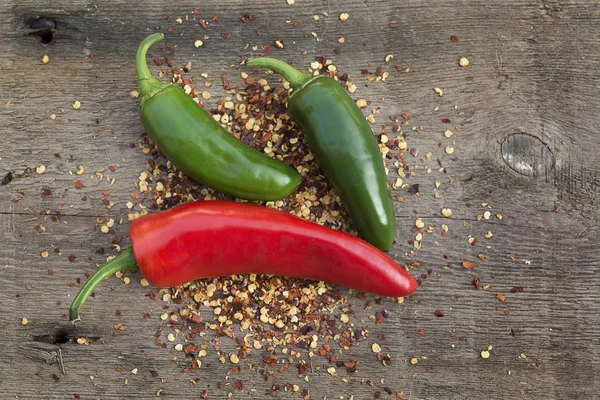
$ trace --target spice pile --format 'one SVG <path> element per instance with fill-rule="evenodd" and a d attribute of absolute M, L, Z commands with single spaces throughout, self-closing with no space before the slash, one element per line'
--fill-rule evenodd
<path fill-rule="evenodd" d="M 404 299 L 386 299 L 326 284 L 272 276 L 236 275 L 225 278 L 201 280 L 151 293 L 151 299 L 164 301 L 167 305 L 159 317 L 165 326 L 156 332 L 155 344 L 171 349 L 175 360 L 184 355 L 190 361 L 182 372 L 196 373 L 208 351 L 215 350 L 221 363 L 231 363 L 236 368 L 257 368 L 258 355 L 269 368 L 262 370 L 266 378 L 277 369 L 281 372 L 293 367 L 309 382 L 308 373 L 322 371 L 335 376 L 339 367 L 352 373 L 357 371 L 361 361 L 344 358 L 344 352 L 370 336 L 372 327 L 380 325 L 389 315 L 392 302 L 402 303 Z M 272 84 L 256 70 L 241 73 L 241 82 L 236 86 L 225 74 L 220 78 L 228 97 L 218 100 L 212 109 L 203 103 L 211 97 L 205 90 L 202 94 L 190 76 L 191 62 L 184 68 L 163 69 L 160 74 L 177 84 L 238 139 L 296 169 L 304 177 L 298 190 L 283 200 L 264 204 L 316 223 L 355 234 L 340 200 L 310 152 L 303 136 L 286 111 L 289 84 L 267 74 Z M 131 221 L 151 211 L 163 210 L 183 203 L 200 200 L 222 200 L 228 197 L 190 180 L 165 159 L 147 135 L 139 141 L 139 148 L 151 157 L 136 186 L 139 190 L 138 205 L 128 204 L 134 211 L 127 216 Z M 401 168 L 407 146 L 400 124 L 393 128 L 398 138 L 390 139 L 385 132 L 377 134 L 380 150 L 387 168 Z M 330 59 L 322 57 L 312 63 L 309 72 L 333 77 L 352 93 L 357 89 L 345 73 L 340 73 Z M 371 339 L 368 345 L 383 366 L 393 362 L 389 350 Z M 353 314 L 356 307 L 372 310 L 368 320 L 361 320 Z M 290 384 L 288 389 L 309 399 L 309 390 Z M 227 353 L 221 350 L 225 339 L 234 342 L 236 351 Z M 368 101 L 361 99 L 357 103 L 363 109 Z M 396 179 L 395 186 L 402 186 L 401 179 Z M 235 387 L 239 390 L 244 384 L 238 381 Z M 143 278 L 141 284 L 148 286 Z"/>
<path fill-rule="evenodd" d="M 364 340 L 384 368 L 391 364 L 393 351 L 384 345 L 385 337 L 377 329 L 392 312 L 403 312 L 391 300 L 325 284 L 271 276 L 242 275 L 196 281 L 151 293 L 151 299 L 166 302 L 159 317 L 164 325 L 156 333 L 155 344 L 170 349 L 174 363 L 183 357 L 188 360 L 182 372 L 193 374 L 200 371 L 211 350 L 227 368 L 224 379 L 229 381 L 231 375 L 243 368 L 257 371 L 265 377 L 294 368 L 304 378 L 306 387 L 296 384 L 273 385 L 272 396 L 279 390 L 297 392 L 305 398 L 310 398 L 309 374 L 322 372 L 335 376 L 340 368 L 352 374 L 360 370 L 360 361 L 347 358 L 344 354 Z M 218 122 L 239 140 L 296 169 L 304 177 L 298 190 L 283 200 L 263 204 L 329 227 L 356 234 L 337 195 L 309 150 L 304 137 L 287 112 L 289 84 L 270 72 L 254 68 L 234 79 L 224 74 L 219 78 L 226 96 L 210 105 L 211 93 L 198 87 L 210 88 L 212 84 L 206 74 L 200 74 L 200 83 L 194 79 L 192 62 L 183 68 L 171 67 L 161 69 L 160 76 L 180 86 L 191 98 L 209 111 Z M 131 203 L 132 212 L 127 217 L 132 220 L 151 211 L 163 210 L 187 202 L 202 200 L 221 200 L 230 198 L 188 178 L 165 159 L 147 135 L 137 143 L 143 152 L 151 156 L 136 185 L 140 192 L 138 207 Z M 435 160 L 433 154 L 440 151 L 456 160 L 452 129 L 446 129 L 442 136 L 447 143 L 440 150 L 421 152 L 408 144 L 408 138 L 423 128 L 409 126 L 410 116 L 391 117 L 391 127 L 384 125 L 375 133 L 387 174 L 393 170 L 393 189 L 405 195 L 419 195 L 419 185 L 410 183 L 418 174 L 437 172 L 427 165 Z M 350 93 L 355 93 L 358 87 L 326 57 L 319 57 L 309 64 L 308 73 L 326 75 L 335 79 Z M 430 227 L 420 218 L 416 218 L 412 228 L 413 238 L 407 242 L 413 247 L 406 256 L 413 259 L 427 237 L 437 231 L 444 238 L 450 229 L 449 223 Z M 370 81 L 383 81 L 390 75 L 380 65 L 372 75 L 368 70 L 360 73 Z M 380 101 L 365 118 L 373 126 L 380 111 Z M 484 203 L 477 220 L 492 218 L 491 207 Z M 244 390 L 244 382 L 218 384 L 218 388 Z M 385 392 L 403 398 L 402 388 L 384 386 Z M 358 318 L 354 311 L 358 308 L 370 310 L 368 320 Z M 440 205 L 439 215 L 451 219 L 453 211 Z M 361 109 L 366 109 L 373 102 L 359 98 L 356 102 Z M 440 199 L 440 181 L 435 181 L 433 191 L 436 199 Z M 405 362 L 416 365 L 420 360 L 404 354 Z M 464 269 L 474 269 L 475 262 L 467 260 L 462 263 Z M 438 173 L 445 174 L 447 170 L 438 157 Z M 414 261 L 406 269 L 420 268 L 420 262 Z M 474 247 L 477 239 L 470 236 L 467 242 Z M 473 283 L 477 289 L 482 287 L 477 277 Z M 155 64 L 162 66 L 166 63 L 157 57 Z M 436 95 L 443 96 L 443 89 L 435 88 Z M 443 311 L 435 310 L 436 317 L 444 317 Z M 394 201 L 403 202 L 403 196 L 395 196 Z M 405 70 L 395 65 L 395 74 Z M 419 282 L 427 278 L 429 274 L 421 274 Z M 489 231 L 484 237 L 489 240 L 493 235 Z M 363 383 L 374 384 L 366 377 Z"/>

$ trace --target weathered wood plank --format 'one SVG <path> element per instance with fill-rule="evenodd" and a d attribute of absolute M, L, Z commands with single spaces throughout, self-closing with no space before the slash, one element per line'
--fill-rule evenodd
<path fill-rule="evenodd" d="M 70 398 L 153 398 L 159 389 L 163 398 L 196 398 L 207 388 L 211 397 L 264 398 L 274 385 L 295 384 L 310 390 L 311 398 L 373 398 L 376 391 L 389 398 L 384 388 L 405 393 L 405 398 L 595 398 L 600 391 L 598 279 L 598 202 L 600 175 L 597 141 L 600 15 L 596 1 L 447 1 L 436 5 L 421 1 L 322 2 L 298 0 L 294 3 L 264 1 L 243 5 L 233 1 L 177 4 L 150 2 L 143 6 L 115 1 L 102 4 L 12 2 L 0 6 L 4 79 L 0 83 L 1 117 L 0 179 L 10 171 L 14 179 L 0 190 L 0 312 L 4 358 L 0 366 L 0 390 L 8 397 L 49 399 Z M 69 286 L 107 258 L 95 250 L 110 247 L 111 237 L 99 232 L 96 217 L 125 218 L 130 196 L 148 157 L 135 145 L 142 134 L 137 102 L 128 96 L 137 86 L 131 58 L 140 39 L 154 29 L 165 32 L 170 24 L 174 30 L 166 40 L 178 46 L 172 62 L 180 67 L 193 60 L 192 76 L 209 73 L 211 106 L 226 94 L 219 83 L 222 72 L 238 82 L 240 57 L 259 53 L 244 48 L 246 43 L 261 46 L 283 38 L 287 50 L 271 53 L 305 69 L 316 56 L 327 55 L 357 83 L 356 97 L 373 101 L 368 109 L 381 106 L 373 129 L 394 125 L 388 117 L 410 114 L 407 142 L 420 154 L 406 157 L 418 172 L 403 183 L 419 185 L 419 197 L 399 189 L 397 244 L 391 254 L 399 263 L 421 262 L 413 276 L 426 275 L 419 290 L 401 305 L 387 299 L 370 311 L 357 302 L 356 317 L 370 327 L 371 337 L 343 354 L 343 358 L 361 360 L 357 374 L 348 374 L 342 366 L 335 378 L 327 373 L 324 359 L 316 358 L 307 383 L 293 368 L 264 380 L 260 373 L 245 366 L 226 380 L 231 363 L 221 364 L 215 350 L 209 352 L 197 374 L 180 374 L 190 360 L 154 345 L 154 333 L 165 326 L 159 318 L 164 302 L 150 300 L 136 273 L 127 287 L 114 278 L 103 283 L 85 309 L 84 323 L 75 329 L 63 317 L 78 286 Z M 534 177 L 520 175 L 502 159 L 502 143 L 507 136 L 520 133 L 533 136 L 552 153 L 552 170 Z M 30 35 L 27 23 L 40 14 L 57 20 L 53 43 L 43 44 Z M 412 258 L 407 256 L 412 246 L 412 225 L 417 216 L 435 228 Z M 385 83 L 368 83 L 359 70 L 381 66 L 391 74 Z M 535 145 L 526 152 L 522 146 L 505 147 L 513 158 L 540 164 Z M 178 24 L 165 18 L 220 16 L 205 32 L 196 21 Z M 392 365 L 384 368 L 369 347 L 375 342 L 389 347 Z M 391 316 L 378 327 L 367 318 L 385 307 Z M 52 359 L 60 347 L 67 373 L 64 377 Z M 220 337 L 223 355 L 236 350 L 236 344 Z M 491 205 L 492 218 L 477 220 L 484 202 Z M 107 188 L 115 206 L 108 210 L 100 199 Z M 78 335 L 95 339 L 88 347 L 73 342 Z M 256 21 L 245 24 L 238 20 L 246 11 L 256 16 Z M 120 245 L 128 246 L 127 223 L 114 228 L 126 237 Z M 439 217 L 442 206 L 454 210 L 450 220 Z M 191 44 L 206 34 L 210 36 L 199 50 Z M 460 267 L 463 260 L 477 261 L 473 271 Z M 488 290 L 475 290 L 472 281 L 477 276 Z M 99 171 L 115 180 L 114 185 L 93 175 Z M 460 69 L 458 58 L 468 57 L 472 65 Z M 122 322 L 126 329 L 113 337 L 115 323 Z M 210 330 L 205 341 L 214 349 L 216 339 Z M 238 378 L 244 381 L 244 391 L 232 388 Z M 449 224 L 448 235 L 440 236 L 440 224 Z M 345 24 L 337 18 L 342 11 L 351 14 Z M 410 67 L 411 73 L 397 72 L 393 65 Z M 44 174 L 24 170 L 45 165 Z M 475 247 L 466 242 L 469 234 L 478 239 Z M 46 66 L 39 62 L 45 53 L 52 59 Z M 479 354 L 491 344 L 489 360 Z M 456 148 L 452 156 L 443 151 L 448 144 Z M 495 299 L 498 292 L 507 296 L 504 304 Z M 455 133 L 449 140 L 442 135 L 447 128 Z M 75 100 L 82 102 L 81 110 L 70 107 Z M 523 287 L 523 293 L 509 293 L 512 287 Z M 395 56 L 390 63 L 383 62 L 387 53 Z M 231 39 L 220 38 L 223 31 L 231 32 Z M 211 320 L 210 309 L 204 309 L 205 320 Z M 447 171 L 439 173 L 438 157 Z M 390 183 L 399 175 L 392 167 Z M 153 48 L 153 56 L 168 54 Z M 84 176 L 74 174 L 84 164 Z M 441 182 L 435 199 L 434 182 Z M 298 29 L 285 21 L 299 21 Z M 273 87 L 280 81 L 269 75 Z M 371 378 L 374 387 L 360 381 Z M 257 351 L 253 362 L 263 361 Z M 420 160 L 432 151 L 431 160 Z M 86 186 L 74 188 L 79 179 Z"/>

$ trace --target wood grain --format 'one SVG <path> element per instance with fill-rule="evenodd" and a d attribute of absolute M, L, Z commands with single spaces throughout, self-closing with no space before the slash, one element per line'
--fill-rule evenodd
<path fill-rule="evenodd" d="M 70 1 L 2 2 L 0 105 L 0 179 L 11 171 L 13 180 L 0 188 L 0 319 L 1 333 L 0 392 L 3 398 L 46 399 L 82 398 L 123 399 L 158 398 L 197 398 L 207 388 L 210 398 L 267 398 L 274 385 L 297 384 L 314 398 L 375 398 L 395 398 L 384 390 L 404 393 L 404 399 L 478 399 L 501 398 L 546 399 L 592 399 L 600 394 L 599 254 L 600 143 L 598 139 L 600 62 L 600 10 L 596 1 L 499 0 L 483 2 L 464 0 L 391 2 L 387 1 L 272 1 L 146 2 L 142 5 L 120 1 L 99 4 Z M 246 43 L 259 46 L 283 39 L 287 47 L 272 54 L 305 69 L 316 56 L 328 56 L 358 85 L 354 98 L 366 98 L 381 108 L 373 128 L 394 126 L 389 117 L 410 114 L 407 142 L 420 154 L 407 157 L 417 171 L 403 183 L 420 185 L 418 197 L 401 188 L 393 194 L 405 198 L 396 208 L 399 226 L 392 255 L 401 264 L 420 262 L 410 273 L 423 280 L 419 290 L 399 305 L 387 298 L 373 310 L 354 309 L 358 320 L 370 326 L 371 336 L 342 356 L 362 361 L 356 374 L 328 375 L 326 361 L 316 358 L 308 382 L 292 368 L 265 380 L 258 370 L 245 367 L 228 379 L 226 374 L 231 365 L 221 364 L 213 349 L 197 374 L 180 373 L 189 361 L 153 344 L 164 302 L 149 300 L 150 290 L 136 283 L 140 276 L 135 274 L 127 287 L 114 278 L 103 283 L 85 308 L 84 323 L 75 328 L 63 317 L 79 285 L 69 286 L 107 258 L 111 237 L 98 231 L 97 217 L 122 218 L 129 212 L 126 205 L 148 157 L 136 145 L 143 132 L 139 119 L 139 103 L 128 95 L 137 87 L 132 60 L 138 43 L 148 32 L 173 28 L 166 41 L 177 46 L 172 63 L 182 66 L 192 59 L 194 76 L 207 72 L 212 83 L 210 106 L 225 95 L 220 82 L 221 73 L 239 81 L 240 57 L 259 53 L 244 48 Z M 502 159 L 503 139 L 518 132 L 532 136 L 552 152 L 552 168 L 531 176 L 519 174 Z M 30 23 L 41 15 L 56 20 L 52 41 L 46 45 L 31 35 Z M 411 258 L 412 225 L 417 216 L 436 228 Z M 385 368 L 370 349 L 374 341 L 388 347 L 393 363 Z M 390 74 L 386 82 L 368 82 L 359 70 L 373 70 L 380 65 Z M 236 343 L 207 334 L 212 349 L 219 340 L 224 353 L 235 351 Z M 391 316 L 378 327 L 368 320 L 370 314 L 386 308 Z M 184 21 L 187 14 L 190 19 L 220 17 L 205 32 L 196 21 Z M 100 197 L 109 188 L 114 206 L 107 210 Z M 55 357 L 60 348 L 67 374 L 62 375 Z M 490 203 L 491 219 L 477 219 L 486 209 L 480 204 Z M 451 220 L 440 217 L 443 206 L 454 210 Z M 89 346 L 77 345 L 75 337 L 94 338 Z M 248 11 L 257 21 L 242 24 L 240 17 Z M 93 175 L 96 171 L 115 179 L 114 185 Z M 203 47 L 195 49 L 192 42 L 208 34 Z M 477 262 L 474 270 L 461 268 L 465 259 Z M 115 323 L 122 322 L 126 329 L 113 337 Z M 487 289 L 476 290 L 472 282 L 477 276 Z M 468 68 L 458 67 L 460 56 L 471 60 Z M 232 388 L 237 379 L 244 380 L 244 391 Z M 517 142 L 509 151 L 528 154 Z M 440 235 L 441 223 L 450 226 L 446 237 Z M 275 398 L 302 397 L 281 391 Z M 127 223 L 114 228 L 127 237 Z M 344 11 L 351 17 L 344 23 L 337 17 Z M 409 73 L 396 71 L 393 65 L 411 68 Z M 86 167 L 82 178 L 75 174 L 80 164 Z M 491 344 L 490 359 L 479 356 Z M 47 53 L 52 61 L 44 66 L 40 59 Z M 475 247 L 467 242 L 469 234 L 478 239 Z M 442 135 L 447 128 L 455 133 L 449 140 Z M 443 150 L 450 144 L 456 149 L 451 156 Z M 76 99 L 83 105 L 78 111 L 71 107 Z M 43 175 L 28 169 L 45 166 Z M 278 78 L 268 76 L 271 85 L 279 85 Z M 500 293 L 507 297 L 503 304 L 495 298 Z M 391 170 L 389 180 L 394 182 L 398 172 Z M 447 170 L 439 173 L 438 157 Z M 229 39 L 221 38 L 222 31 L 232 32 Z M 387 54 L 395 55 L 389 64 L 383 60 Z M 153 48 L 154 57 L 168 54 Z M 522 287 L 524 292 L 510 293 L 513 287 Z M 285 21 L 299 21 L 298 29 Z M 435 198 L 435 182 L 441 183 Z M 86 186 L 75 188 L 78 179 Z M 442 98 L 433 89 L 443 89 Z"/>

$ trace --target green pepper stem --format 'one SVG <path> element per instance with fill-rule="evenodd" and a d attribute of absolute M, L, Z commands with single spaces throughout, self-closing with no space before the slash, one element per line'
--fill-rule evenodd
<path fill-rule="evenodd" d="M 158 92 L 164 84 L 159 82 L 156 78 L 153 77 L 148 67 L 146 58 L 148 49 L 154 44 L 164 39 L 164 35 L 161 33 L 155 33 L 148 36 L 144 39 L 142 41 L 138 47 L 135 58 L 136 71 L 142 96 L 142 103 Z"/>
<path fill-rule="evenodd" d="M 273 58 L 256 58 L 254 59 L 247 60 L 246 65 L 251 66 L 262 67 L 270 69 L 280 74 L 290 83 L 291 87 L 295 90 L 299 88 L 307 82 L 311 78 L 284 62 Z"/>
<path fill-rule="evenodd" d="M 139 268 L 134 257 L 133 249 L 129 248 L 97 269 L 94 273 L 81 288 L 73 300 L 70 307 L 69 314 L 70 319 L 73 324 L 80 321 L 79 312 L 86 300 L 98 284 L 103 280 L 109 277 L 118 271 L 127 270 L 139 270 Z"/>

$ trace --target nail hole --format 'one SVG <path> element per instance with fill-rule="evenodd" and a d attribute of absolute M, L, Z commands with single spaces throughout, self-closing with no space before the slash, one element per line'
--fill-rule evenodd
<path fill-rule="evenodd" d="M 69 336 L 65 333 L 67 332 L 60 332 L 56 334 L 54 338 L 54 344 L 61 344 L 69 342 Z"/>
<path fill-rule="evenodd" d="M 39 17 L 30 22 L 29 27 L 35 31 L 29 33 L 45 44 L 49 44 L 53 39 L 53 32 L 56 28 L 56 22 L 54 19 L 47 17 Z"/>
<path fill-rule="evenodd" d="M 49 44 L 53 39 L 53 33 L 51 30 L 47 29 L 43 29 L 31 33 L 31 35 L 37 38 L 44 44 Z"/>

